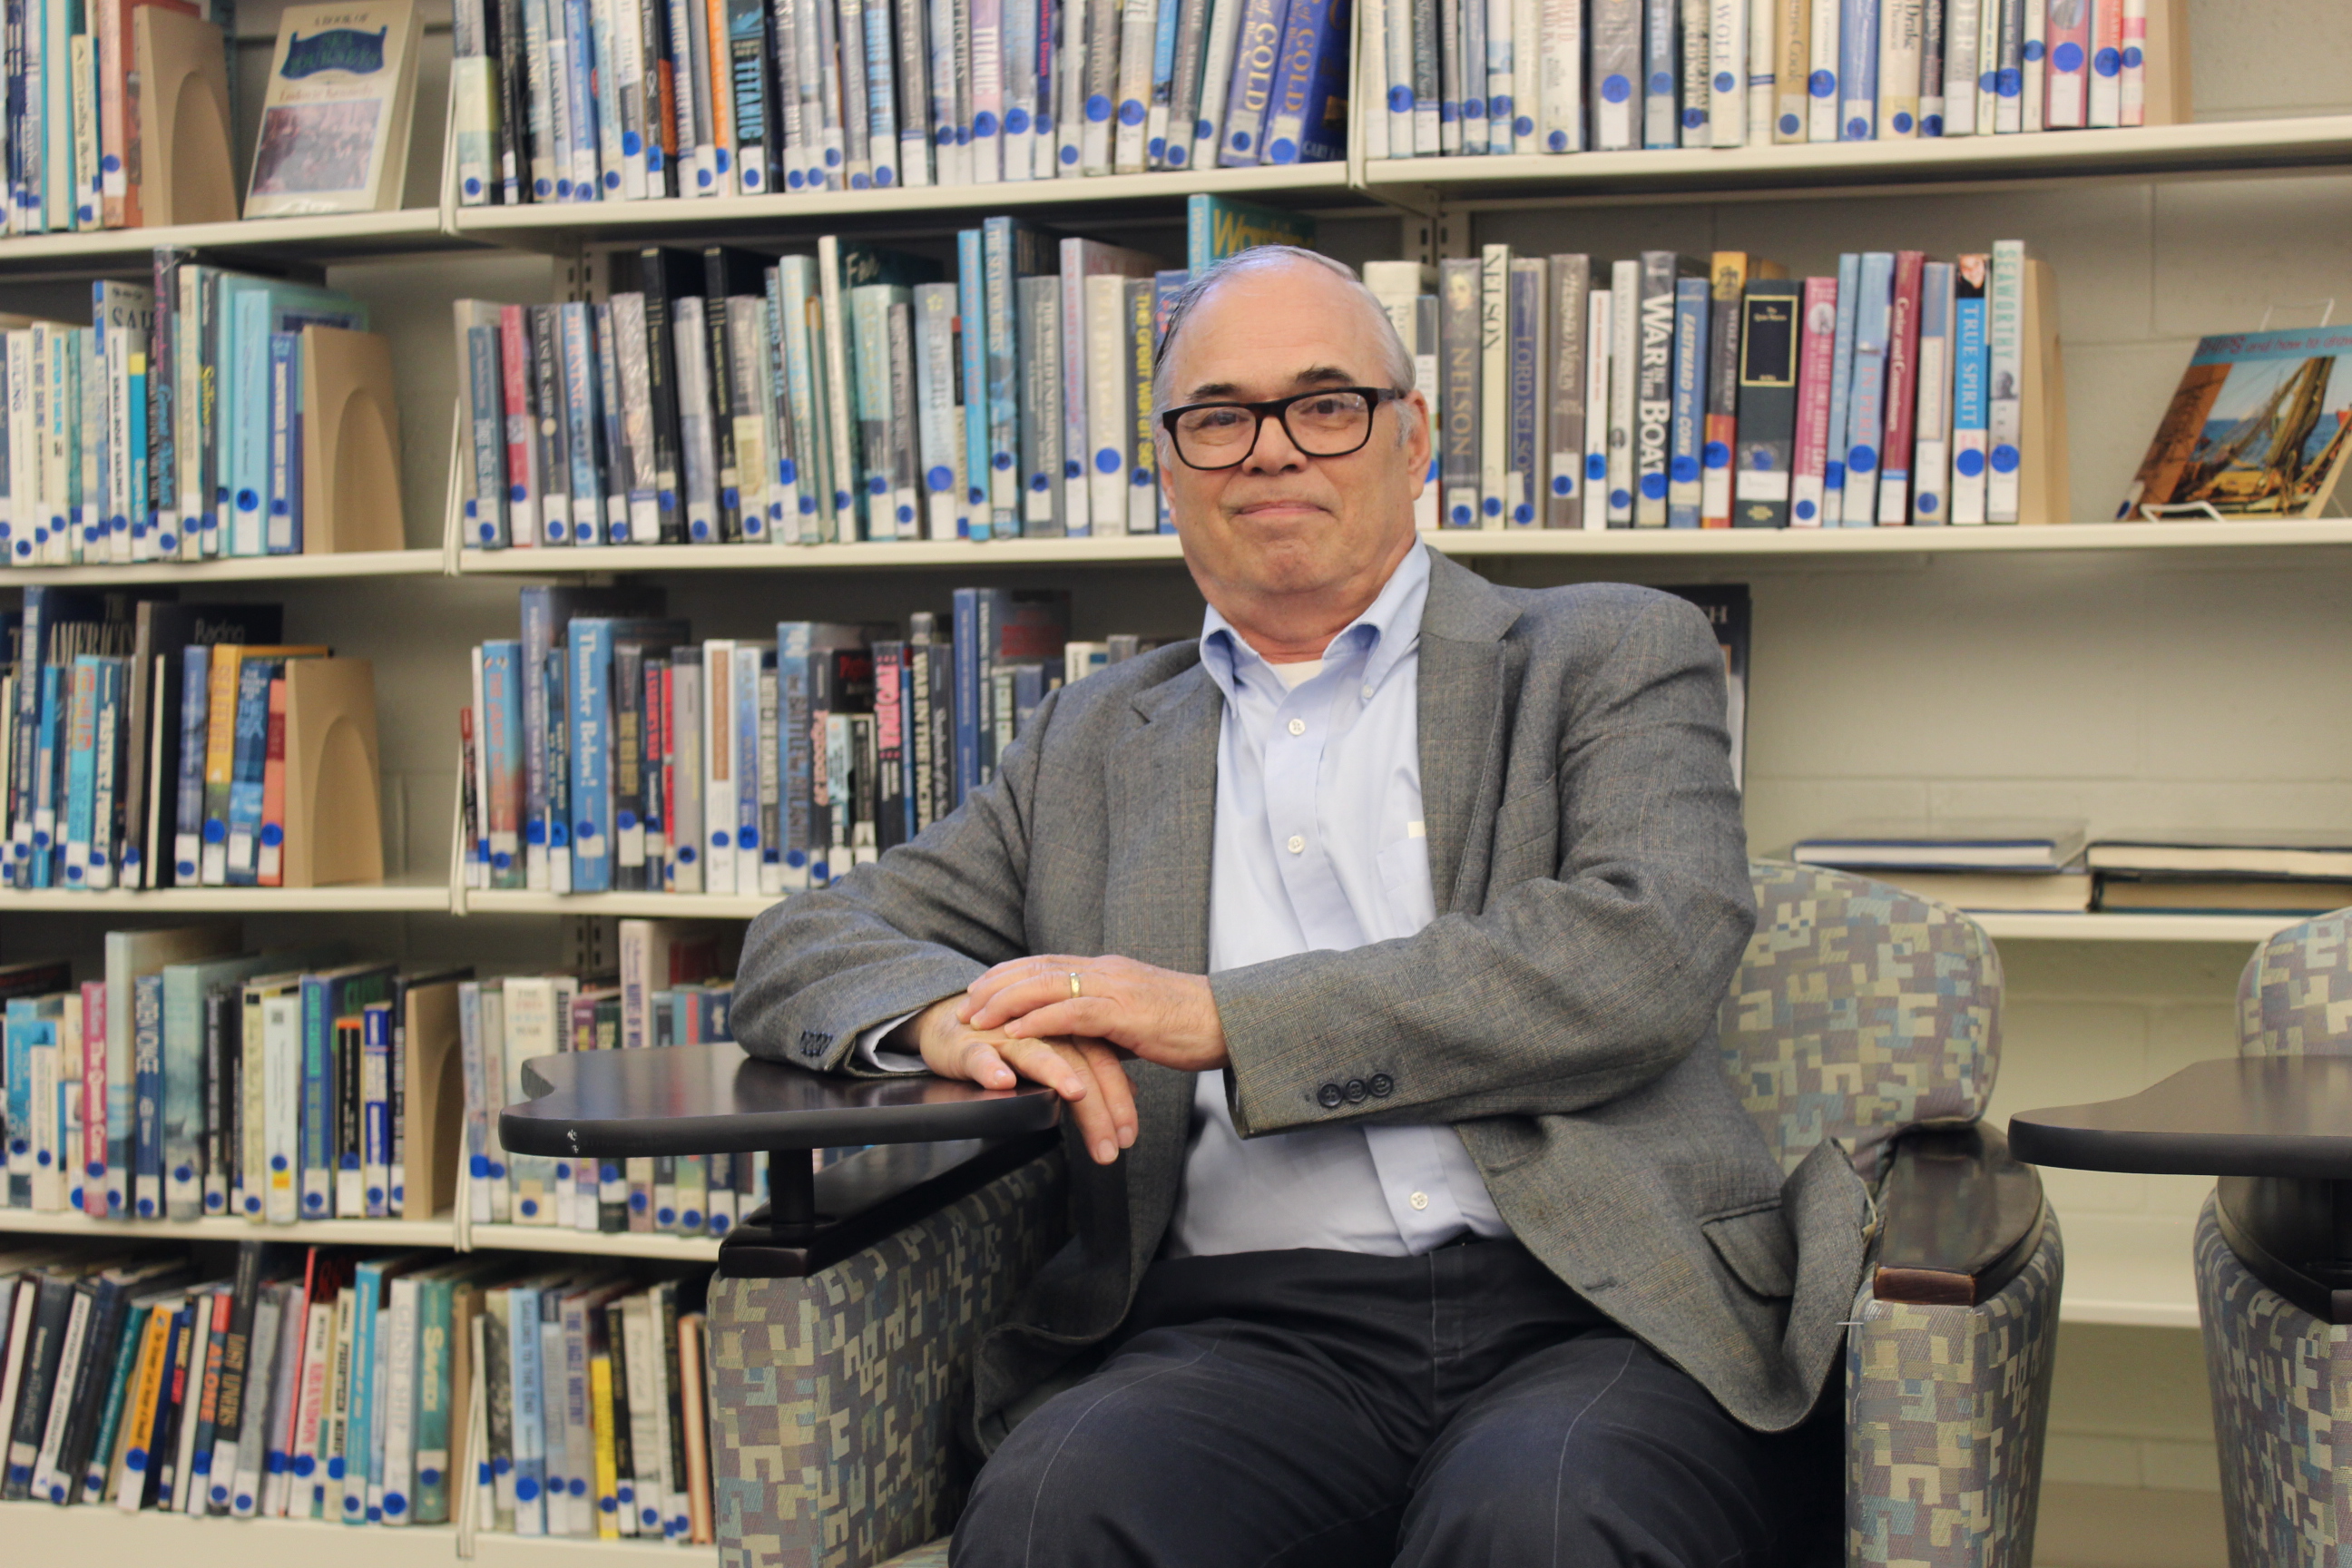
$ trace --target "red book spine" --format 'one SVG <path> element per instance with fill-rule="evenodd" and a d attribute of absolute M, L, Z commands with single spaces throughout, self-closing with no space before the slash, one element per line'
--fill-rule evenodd
<path fill-rule="evenodd" d="M 287 691 L 283 676 L 271 680 L 268 695 L 262 816 L 257 861 L 257 885 L 282 886 L 285 835 L 286 748 Z"/>
<path fill-rule="evenodd" d="M 1797 424 L 1795 427 L 1790 527 L 1817 528 L 1822 525 L 1822 503 L 1830 439 L 1829 423 L 1834 361 L 1839 279 L 1834 275 L 1806 278 L 1802 303 Z"/>
<path fill-rule="evenodd" d="M 1908 523 L 1910 458 L 1914 449 L 1921 289 L 1925 255 L 1920 251 L 1897 252 L 1887 360 L 1885 426 L 1876 521 L 1885 526 Z"/>
<path fill-rule="evenodd" d="M 500 363 L 510 507 L 509 539 L 513 547 L 532 547 L 540 542 L 536 509 L 540 493 L 536 423 L 531 410 L 530 383 L 532 362 L 525 307 L 508 305 L 500 307 Z"/>
<path fill-rule="evenodd" d="M 107 1168 L 107 1024 L 106 986 L 102 980 L 82 984 L 82 1113 L 83 1139 L 81 1175 L 82 1209 L 92 1218 L 109 1218 Z"/>
<path fill-rule="evenodd" d="M 646 847 L 650 885 L 656 889 L 668 885 L 672 869 L 667 824 L 676 815 L 676 764 L 671 707 L 674 680 L 670 664 L 666 660 L 646 665 L 645 765 L 649 775 L 657 781 L 658 810 L 646 818 Z"/>

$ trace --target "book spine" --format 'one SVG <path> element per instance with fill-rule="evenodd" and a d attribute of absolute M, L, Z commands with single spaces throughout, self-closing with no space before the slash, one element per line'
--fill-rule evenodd
<path fill-rule="evenodd" d="M 656 446 L 646 296 L 628 290 L 611 299 L 613 334 L 606 342 L 604 352 L 615 361 L 629 479 L 622 517 L 608 522 L 614 543 L 654 544 L 660 542 L 664 491 L 675 489 L 675 468 L 666 471 L 659 466 L 666 449 Z"/>
<path fill-rule="evenodd" d="M 1861 257 L 1856 253 L 1843 253 L 1837 275 L 1837 312 L 1832 357 L 1830 401 L 1822 522 L 1824 527 L 1843 526 L 1845 513 L 1846 462 L 1851 406 L 1855 322 L 1858 315 Z"/>
<path fill-rule="evenodd" d="M 1846 501 L 1843 526 L 1864 527 L 1872 525 L 1885 414 L 1887 356 L 1892 324 L 1894 258 L 1890 253 L 1875 252 L 1864 255 L 1857 298 L 1846 443 Z"/>
<path fill-rule="evenodd" d="M 1785 527 L 1790 524 L 1796 425 L 1798 421 L 1801 284 L 1784 280 L 1760 280 L 1748 284 L 1738 318 L 1738 409 L 1736 464 L 1738 478 L 1732 521 L 1738 527 Z"/>
<path fill-rule="evenodd" d="M 1441 385 L 1440 404 L 1442 503 L 1445 527 L 1476 528 L 1483 514 L 1480 497 L 1482 436 L 1482 259 L 1465 258 L 1443 259 L 1439 265 Z"/>
<path fill-rule="evenodd" d="M 1521 258 L 1511 262 L 1507 278 L 1507 405 L 1510 415 L 1506 457 L 1504 524 L 1511 528 L 1536 527 L 1539 504 L 1538 425 L 1544 418 L 1547 386 L 1544 363 L 1547 264 L 1540 260 Z"/>
<path fill-rule="evenodd" d="M 1676 122 L 1682 147 L 1704 147 L 1711 144 L 1712 126 L 1717 110 L 1711 78 L 1711 16 L 1713 0 L 1681 0 L 1677 32 L 1680 101 Z"/>
<path fill-rule="evenodd" d="M 2124 0 L 2092 0 L 2092 16 L 2089 53 L 2087 124 L 2095 128 L 2114 128 L 2123 126 L 2123 97 L 2126 63 Z M 2145 20 L 2143 13 L 2141 29 L 2144 35 Z"/>
<path fill-rule="evenodd" d="M 1910 521 L 1911 475 L 1919 366 L 1920 310 L 1924 254 L 1906 250 L 1895 258 L 1887 342 L 1885 418 L 1875 521 L 1882 524 L 1903 524 Z"/>
<path fill-rule="evenodd" d="M 1610 524 L 1612 510 L 1610 468 L 1612 439 L 1611 409 L 1615 302 L 1613 289 L 1595 287 L 1589 290 L 1585 337 L 1583 476 L 1580 526 L 1589 531 L 1604 531 Z"/>
<path fill-rule="evenodd" d="M 1238 20 L 1232 73 L 1226 89 L 1222 142 L 1217 158 L 1219 166 L 1254 167 L 1263 160 L 1261 142 L 1282 46 L 1285 8 L 1279 0 L 1243 0 Z"/>
<path fill-rule="evenodd" d="M 2049 7 L 2040 0 L 2032 0 L 2024 5 L 2021 55 L 2022 66 L 2020 98 L 2021 131 L 2030 133 L 2046 130 L 2046 115 L 2048 47 L 2047 27 Z"/>
<path fill-rule="evenodd" d="M 568 678 L 571 722 L 567 740 L 572 784 L 569 816 L 572 826 L 571 850 L 572 886 L 575 891 L 604 891 L 612 889 L 614 850 L 611 760 L 613 648 L 610 622 L 582 618 L 571 623 Z"/>
<path fill-rule="evenodd" d="M 988 500 L 992 536 L 1018 537 L 1021 531 L 1018 399 L 1021 370 L 1015 292 L 1020 258 L 1015 255 L 1024 237 L 1009 218 L 988 218 L 982 226 L 982 300 L 985 324 L 985 416 Z"/>
<path fill-rule="evenodd" d="M 1918 316 L 1917 381 L 1912 477 L 1914 523 L 1938 526 L 1948 521 L 1948 433 L 1951 384 L 1951 324 L 1954 296 L 1954 269 L 1949 263 L 1928 263 L 1924 267 Z"/>
<path fill-rule="evenodd" d="M 1996 41 L 1995 95 L 1993 128 L 2000 134 L 2020 133 L 2026 129 L 2024 116 L 2026 18 L 2028 10 L 2040 14 L 2042 0 L 1987 0 L 1987 12 L 1999 11 L 1993 28 Z M 1979 111 L 1980 134 L 1985 125 L 1984 105 L 1980 98 Z M 2041 86 L 2037 70 L 2034 86 Z"/>
<path fill-rule="evenodd" d="M 1839 28 L 1840 60 L 1838 88 L 1840 110 L 1839 141 L 1874 140 L 1877 131 L 1880 0 L 1841 0 Z"/>
<path fill-rule="evenodd" d="M 1733 482 L 1732 449 L 1737 440 L 1741 305 L 1749 269 L 1746 253 L 1718 252 L 1714 256 L 1706 377 L 1706 414 L 1701 461 L 1701 519 L 1704 527 L 1728 527 L 1731 521 Z"/>
<path fill-rule="evenodd" d="M 1989 367 L 1987 521 L 2010 524 L 2019 521 L 2023 414 L 2021 394 L 2026 348 L 2023 338 L 2025 256 L 2021 241 L 1998 241 L 1993 248 L 1987 321 Z"/>
<path fill-rule="evenodd" d="M 161 975 L 141 975 L 132 980 L 131 1025 L 135 1095 L 130 1213 L 142 1219 L 163 1217 L 165 1212 L 163 1175 L 166 1153 L 163 1138 L 165 1084 L 163 1026 L 163 981 Z"/>
<path fill-rule="evenodd" d="M 1675 528 L 1698 528 L 1702 522 L 1704 423 L 1706 397 L 1707 331 L 1711 308 L 1711 287 L 1705 279 L 1679 279 L 1675 290 L 1668 452 L 1667 525 Z"/>
<path fill-rule="evenodd" d="M 1591 97 L 1593 119 L 1593 147 L 1599 151 L 1626 151 L 1640 145 L 1643 72 L 1641 46 L 1644 0 L 1591 0 Z"/>
<path fill-rule="evenodd" d="M 1880 0 L 1875 135 L 1880 140 L 1914 140 L 1919 135 L 1920 93 L 1923 48 L 1924 0 Z"/>
<path fill-rule="evenodd" d="M 1919 86 L 1918 134 L 1923 137 L 1939 137 L 1946 134 L 1947 117 L 1945 90 L 1948 13 L 1949 0 L 1921 0 L 1920 52 L 1917 78 Z"/>
<path fill-rule="evenodd" d="M 648 399 L 647 434 L 654 477 L 652 527 L 640 528 L 634 500 L 632 508 L 632 540 L 644 544 L 687 542 L 688 537 L 677 350 L 675 311 L 677 303 L 661 252 L 642 253 L 649 277 L 643 293 L 631 296 L 640 303 L 644 331 L 642 369 Z"/>
<path fill-rule="evenodd" d="M 1317 68 L 1327 44 L 1326 34 L 1336 27 L 1344 29 L 1349 8 L 1344 0 L 1289 0 L 1265 117 L 1262 163 L 1286 164 L 1300 162 L 1310 135 L 1308 113 L 1318 107 L 1309 97 Z M 1507 80 L 1511 67 L 1508 37 L 1501 43 L 1501 66 Z M 1496 0 L 1507 9 L 1512 0 Z M 1501 121 L 1507 135 L 1507 115 Z M 1490 48 L 1489 66 L 1494 64 L 1494 50 Z"/>
<path fill-rule="evenodd" d="M 925 525 L 928 536 L 934 541 L 959 538 L 969 525 L 961 514 L 963 431 L 955 395 L 957 368 L 957 287 L 951 283 L 917 285 L 914 293 L 916 314 L 915 368 Z"/>
<path fill-rule="evenodd" d="M 1835 336 L 1838 281 L 1834 276 L 1806 278 L 1802 295 L 1801 365 L 1790 521 L 1794 528 L 1820 527 L 1822 522 L 1822 487 L 1829 448 L 1830 401 Z"/>
<path fill-rule="evenodd" d="M 1671 252 L 1647 252 L 1642 257 L 1637 311 L 1638 357 L 1634 365 L 1634 468 L 1637 479 L 1634 521 L 1640 527 L 1666 526 L 1673 410 L 1674 357 L 1678 258 Z"/>
<path fill-rule="evenodd" d="M 1987 521 L 1989 380 L 1986 288 L 1990 258 L 1981 255 L 1962 256 L 1955 267 L 1953 328 L 1951 522 L 1956 525 L 1978 525 Z"/>
<path fill-rule="evenodd" d="M 1127 279 L 1125 290 L 1128 311 L 1126 405 L 1130 443 L 1127 512 L 1129 534 L 1146 534 L 1161 531 L 1160 510 L 1162 499 L 1157 484 L 1151 397 L 1157 289 L 1153 279 Z"/>
<path fill-rule="evenodd" d="M 2120 40 L 2117 124 L 2136 128 L 2146 123 L 2146 65 L 2148 0 L 2121 0 L 2119 28 Z"/>
<path fill-rule="evenodd" d="M 1019 279 L 1018 321 L 1022 363 L 1030 371 L 1020 377 L 1020 414 L 1021 534 L 1029 537 L 1064 537 L 1066 531 L 1063 518 L 1063 440 L 1064 427 L 1060 296 L 1060 279 L 1049 277 L 1028 277 Z"/>
<path fill-rule="evenodd" d="M 730 814 L 736 835 L 736 885 L 739 892 L 758 893 L 768 845 L 763 830 L 761 789 L 763 770 L 761 758 L 761 676 L 774 655 L 753 642 L 738 642 L 733 661 L 732 724 L 734 793 Z M 772 742 L 773 717 L 768 722 Z"/>
<path fill-rule="evenodd" d="M 1478 527 L 1501 528 L 1506 524 L 1510 500 L 1508 484 L 1510 430 L 1514 410 L 1509 389 L 1509 272 L 1512 258 L 1508 246 L 1489 244 L 1482 249 L 1480 279 L 1479 479 L 1480 508 Z"/>
<path fill-rule="evenodd" d="M 1982 0 L 1944 0 L 1944 43 L 1942 87 L 1943 121 L 1941 135 L 1965 136 L 1978 133 L 1977 116 L 1979 32 L 1981 27 Z"/>
<path fill-rule="evenodd" d="M 256 886 L 268 736 L 269 683 L 282 665 L 280 661 L 249 658 L 242 661 L 236 686 L 230 785 L 228 791 L 225 877 L 226 886 Z"/>
<path fill-rule="evenodd" d="M 894 289 L 887 317 L 887 398 L 889 406 L 888 435 L 892 506 L 897 537 L 909 540 L 921 538 L 921 518 L 918 509 L 918 416 L 915 400 L 914 339 L 912 306 L 904 289 Z"/>
<path fill-rule="evenodd" d="M 1128 378 L 1125 373 L 1126 279 L 1115 274 L 1090 274 L 1083 279 L 1085 296 L 1087 449 L 1090 452 L 1088 509 L 1090 522 L 1107 535 L 1123 531 L 1127 510 L 1125 479 L 1129 435 Z M 971 358 L 970 328 L 966 328 L 966 359 Z"/>

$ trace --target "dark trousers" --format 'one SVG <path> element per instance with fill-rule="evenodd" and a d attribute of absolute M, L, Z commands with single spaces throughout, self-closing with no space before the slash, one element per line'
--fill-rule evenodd
<path fill-rule="evenodd" d="M 1158 1261 L 1098 1370 L 1025 1417 L 983 1467 L 953 1538 L 952 1568 L 1352 1568 L 1374 1564 L 1585 1568 L 1619 1564 L 1764 1568 L 1811 1561 L 1842 1513 L 1834 1433 L 1816 1422 L 1792 1435 L 1762 1436 L 1739 1426 L 1695 1382 L 1601 1317 L 1515 1241 L 1473 1242 L 1404 1259 L 1309 1249 Z"/>

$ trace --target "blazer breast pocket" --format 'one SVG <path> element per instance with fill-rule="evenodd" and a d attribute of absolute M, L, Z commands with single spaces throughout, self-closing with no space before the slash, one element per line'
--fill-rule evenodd
<path fill-rule="evenodd" d="M 1556 869 L 1559 824 L 1559 803 L 1556 773 L 1504 800 L 1495 818 L 1493 866 L 1496 881 L 1514 881 L 1531 876 L 1551 876 Z"/>

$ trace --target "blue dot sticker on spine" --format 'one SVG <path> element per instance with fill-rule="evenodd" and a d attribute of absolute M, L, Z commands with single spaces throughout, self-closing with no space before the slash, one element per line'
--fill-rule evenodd
<path fill-rule="evenodd" d="M 1643 498 L 1653 500 L 1664 499 L 1666 493 L 1666 477 L 1662 473 L 1653 473 L 1641 476 L 1640 488 Z"/>
<path fill-rule="evenodd" d="M 1585 466 L 1585 476 L 1588 481 L 1595 483 L 1605 481 L 1607 475 L 1607 464 L 1605 456 L 1599 453 L 1588 454 Z"/>
<path fill-rule="evenodd" d="M 1728 467 L 1730 460 L 1729 449 L 1726 444 L 1718 441 L 1712 441 L 1706 444 L 1702 452 L 1702 460 L 1708 469 L 1722 469 Z"/>
<path fill-rule="evenodd" d="M 1696 459 L 1687 454 L 1675 455 L 1671 460 L 1670 467 L 1672 478 L 1675 482 L 1687 483 L 1697 479 L 1699 476 L 1699 467 Z"/>
<path fill-rule="evenodd" d="M 1738 84 L 1735 78 L 1730 72 L 1718 72 L 1713 79 L 1714 90 L 1720 94 L 1730 94 Z"/>
<path fill-rule="evenodd" d="M 1413 106 L 1413 93 L 1411 87 L 1400 84 L 1390 87 L 1388 97 L 1388 106 L 1391 112 L 1402 113 L 1410 111 Z"/>
<path fill-rule="evenodd" d="M 1457 503 L 1451 510 L 1451 518 L 1455 526 L 1466 527 L 1472 522 L 1474 514 L 1471 508 L 1465 504 Z"/>
<path fill-rule="evenodd" d="M 1553 131 L 1548 139 L 1549 150 L 1555 153 L 1562 153 L 1569 150 L 1569 136 L 1564 131 Z"/>
<path fill-rule="evenodd" d="M 1097 472 L 1106 475 L 1117 473 L 1123 465 L 1123 458 L 1115 448 L 1105 447 L 1098 450 L 1095 460 Z M 982 498 L 976 490 L 971 498 L 976 501 Z"/>
<path fill-rule="evenodd" d="M 1846 464 L 1848 473 L 1857 475 L 1874 472 L 1877 462 L 1877 454 L 1874 448 L 1867 445 L 1856 445 L 1849 449 Z"/>
<path fill-rule="evenodd" d="M 1836 89 L 1836 79 L 1833 72 L 1824 69 L 1819 69 L 1812 72 L 1807 81 L 1808 90 L 1811 97 L 1825 100 L 1833 96 Z M 1793 132 L 1797 128 L 1790 124 L 1786 128 Z"/>
<path fill-rule="evenodd" d="M 1286 138 L 1277 138 L 1268 143 L 1265 151 L 1267 159 L 1271 163 L 1278 164 L 1296 163 L 1297 153 L 1297 144 Z"/>
<path fill-rule="evenodd" d="M 1499 497 L 1488 496 L 1482 498 L 1481 509 L 1484 514 L 1488 517 L 1501 516 L 1502 503 Z"/>
<path fill-rule="evenodd" d="M 1686 108 L 1682 113 L 1682 124 L 1686 129 L 1696 129 L 1706 124 L 1707 120 L 1707 111 L 1695 108 Z"/>
<path fill-rule="evenodd" d="M 1818 510 L 1814 502 L 1809 500 L 1796 501 L 1793 510 L 1796 518 L 1801 521 L 1809 521 L 1814 518 Z"/>
<path fill-rule="evenodd" d="M 1864 140 L 1871 139 L 1871 126 L 1868 121 L 1860 117 L 1854 117 L 1846 121 L 1844 140 Z"/>
<path fill-rule="evenodd" d="M 1531 118 L 1524 115 L 1520 115 L 1514 118 L 1512 129 L 1514 136 L 1521 138 L 1533 136 L 1535 128 Z"/>
<path fill-rule="evenodd" d="M 1573 481 L 1570 475 L 1563 473 L 1553 476 L 1551 482 L 1551 492 L 1555 497 L 1565 498 L 1570 495 L 1573 489 Z"/>
<path fill-rule="evenodd" d="M 1171 141 L 1166 149 L 1165 157 L 1168 163 L 1172 167 L 1181 167 L 1188 162 L 1190 150 L 1180 141 Z"/>
<path fill-rule="evenodd" d="M 2017 448 L 2011 445 L 2003 444 L 1993 447 L 1990 459 L 1992 468 L 1997 473 L 2005 475 L 2016 471 L 2020 463 L 2020 455 Z"/>
<path fill-rule="evenodd" d="M 1986 467 L 1986 457 L 1982 451 L 1971 448 L 1959 452 L 1955 458 L 1955 468 L 1961 477 L 1973 479 L 1982 475 Z"/>
<path fill-rule="evenodd" d="M 2117 75 L 2124 62 L 2124 57 L 2121 52 L 2112 47 L 2099 49 L 2094 63 L 2097 74 L 2105 78 L 2112 78 Z"/>
<path fill-rule="evenodd" d="M 2062 73 L 2072 73 L 2080 70 L 2084 62 L 2084 53 L 2080 46 L 2072 39 L 2060 43 L 2051 57 L 2051 64 L 2055 70 Z"/>
<path fill-rule="evenodd" d="M 1631 493 L 1622 489 L 1614 489 L 1610 492 L 1609 500 L 1610 507 L 1613 510 L 1624 510 L 1632 505 L 1632 498 Z"/>
<path fill-rule="evenodd" d="M 1899 134 L 1909 134 L 1915 127 L 1911 114 L 1899 110 L 1895 116 L 1893 121 L 1893 128 Z"/>
<path fill-rule="evenodd" d="M 2022 58 L 2029 63 L 2039 63 L 2044 58 L 2045 46 L 2042 40 L 2027 40 L 2022 47 Z"/>

